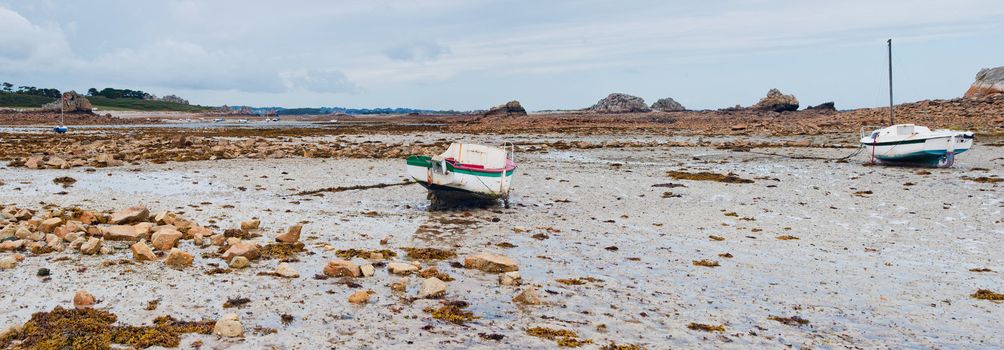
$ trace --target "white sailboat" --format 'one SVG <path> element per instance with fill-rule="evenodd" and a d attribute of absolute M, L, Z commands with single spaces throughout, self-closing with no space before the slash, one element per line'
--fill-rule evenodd
<path fill-rule="evenodd" d="M 975 139 L 974 133 L 970 131 L 959 131 L 943 129 L 933 130 L 926 127 L 912 124 L 894 124 L 892 84 L 891 38 L 888 42 L 889 58 L 890 126 L 874 130 L 861 137 L 860 142 L 873 163 L 882 163 L 900 165 L 911 165 L 941 167 L 950 167 L 954 164 L 955 156 L 968 150 L 972 147 Z"/>
<path fill-rule="evenodd" d="M 440 201 L 462 200 L 466 197 L 495 200 L 500 199 L 508 206 L 512 182 L 516 167 L 514 160 L 514 147 L 510 142 L 502 148 L 474 144 L 452 143 L 444 153 L 433 157 L 413 155 L 407 158 L 407 175 L 429 190 L 429 197 L 435 206 L 441 205 Z"/>

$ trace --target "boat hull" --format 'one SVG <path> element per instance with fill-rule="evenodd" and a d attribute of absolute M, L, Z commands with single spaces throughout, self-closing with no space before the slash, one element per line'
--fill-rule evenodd
<path fill-rule="evenodd" d="M 413 157 L 408 159 L 407 174 L 417 182 L 431 191 L 441 192 L 452 196 L 465 194 L 490 199 L 507 199 L 512 186 L 515 169 L 498 172 L 482 172 L 455 168 L 449 162 L 438 163 L 424 157 Z"/>
<path fill-rule="evenodd" d="M 964 138 L 957 136 L 946 136 L 888 142 L 868 142 L 862 143 L 865 152 L 870 156 L 873 161 L 888 164 L 896 164 L 941 167 L 947 167 L 952 165 L 956 155 L 966 152 L 972 145 L 972 138 Z"/>

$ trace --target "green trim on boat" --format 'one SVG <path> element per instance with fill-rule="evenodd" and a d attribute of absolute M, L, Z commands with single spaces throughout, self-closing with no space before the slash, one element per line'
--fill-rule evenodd
<path fill-rule="evenodd" d="M 502 172 L 482 172 L 473 170 L 461 169 L 455 168 L 452 164 L 446 163 L 448 171 L 464 174 L 485 177 L 502 177 Z M 412 166 L 416 166 L 430 168 L 434 165 L 430 156 L 416 156 L 414 155 L 407 158 L 407 165 Z M 505 175 L 510 176 L 514 173 L 515 169 L 506 171 Z"/>
<path fill-rule="evenodd" d="M 867 143 L 863 143 L 864 145 L 871 146 L 885 146 L 896 145 L 909 144 L 924 143 L 929 139 L 917 139 L 913 140 L 893 141 L 889 142 Z"/>

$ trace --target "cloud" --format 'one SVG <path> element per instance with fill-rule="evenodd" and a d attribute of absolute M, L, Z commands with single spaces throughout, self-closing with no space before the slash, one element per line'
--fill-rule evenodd
<path fill-rule="evenodd" d="M 5 64 L 13 64 L 29 60 L 50 59 L 69 53 L 70 49 L 65 37 L 59 28 L 44 28 L 33 24 L 18 13 L 0 6 L 0 62 L 8 61 Z"/>
<path fill-rule="evenodd" d="M 396 61 L 413 61 L 418 62 L 434 60 L 442 56 L 451 52 L 449 47 L 430 41 L 420 41 L 393 46 L 382 51 L 386 57 Z"/>
<path fill-rule="evenodd" d="M 323 93 L 357 93 L 361 91 L 360 87 L 349 80 L 345 74 L 338 70 L 326 69 L 302 69 L 298 70 L 286 70 L 278 74 L 288 91 L 309 91 Z"/>

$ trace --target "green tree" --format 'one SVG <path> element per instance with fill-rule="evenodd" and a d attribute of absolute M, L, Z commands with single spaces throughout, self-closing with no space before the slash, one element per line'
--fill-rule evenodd
<path fill-rule="evenodd" d="M 13 91 L 12 89 L 14 85 L 8 82 L 3 82 L 2 85 L 3 92 L 7 93 L 11 93 Z"/>

